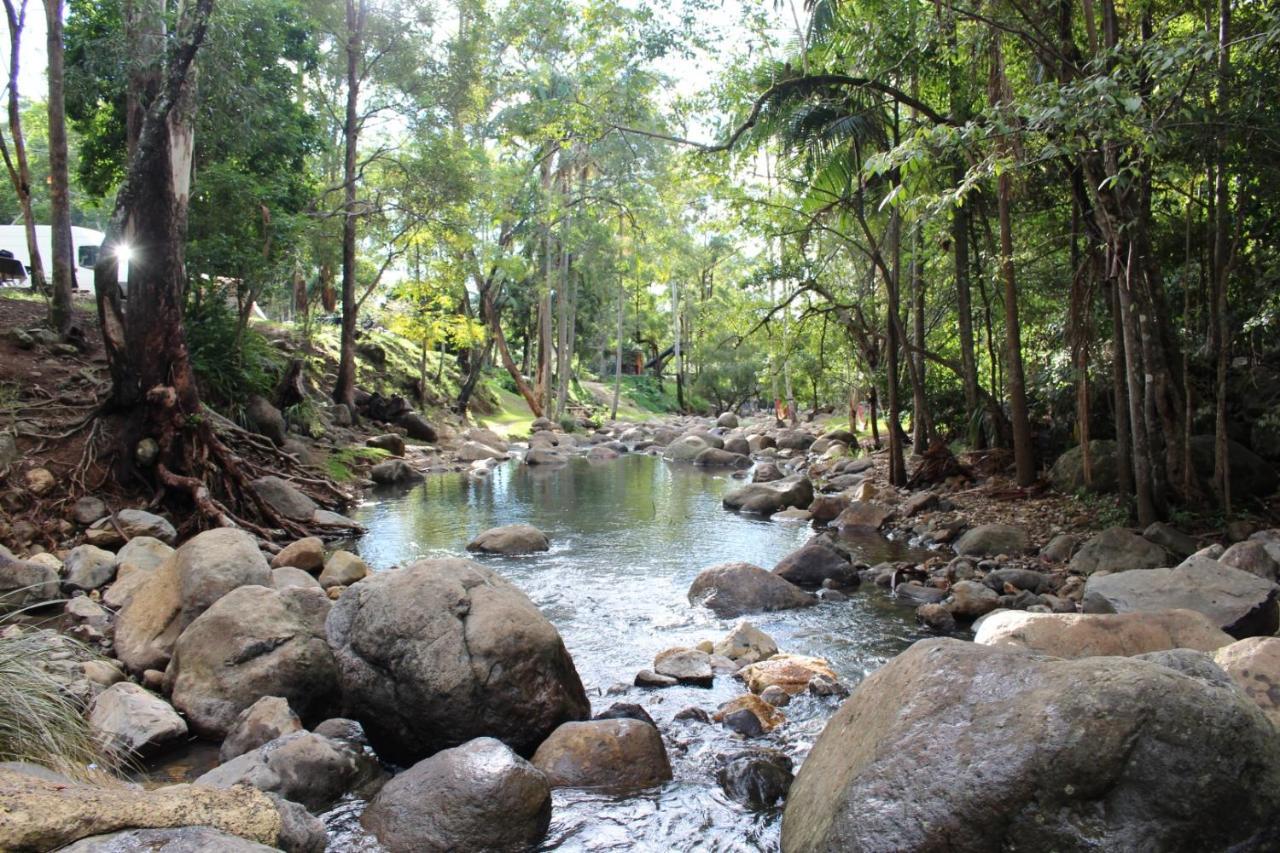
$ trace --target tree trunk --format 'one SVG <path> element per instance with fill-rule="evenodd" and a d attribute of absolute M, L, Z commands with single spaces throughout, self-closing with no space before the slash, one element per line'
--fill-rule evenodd
<path fill-rule="evenodd" d="M 74 288 L 74 262 L 71 235 L 68 158 L 65 112 L 63 47 L 62 0 L 45 0 L 47 29 L 48 77 L 48 130 L 51 213 L 52 290 L 48 324 L 64 339 L 70 331 L 72 320 L 72 296 Z"/>
<path fill-rule="evenodd" d="M 922 243 L 919 226 L 914 233 L 910 274 L 912 284 L 913 306 L 912 310 L 914 351 L 910 357 L 913 398 L 913 453 L 922 454 L 928 449 L 929 440 L 933 432 L 927 397 L 926 380 L 926 363 L 923 353 L 926 349 L 926 329 L 925 314 L 926 298 L 922 258 Z"/>
<path fill-rule="evenodd" d="M 1231 499 L 1227 413 L 1227 397 L 1230 342 L 1227 312 L 1228 278 L 1233 250 L 1229 240 L 1229 219 L 1230 205 L 1229 192 L 1230 174 L 1227 162 L 1227 132 L 1225 126 L 1220 126 L 1217 135 L 1215 198 L 1215 216 L 1211 318 L 1215 348 L 1215 428 L 1213 488 L 1225 515 L 1230 516 L 1232 510 Z M 1231 92 L 1230 40 L 1231 14 L 1230 0 L 1219 0 L 1218 64 L 1217 69 L 1219 123 L 1225 120 L 1226 108 Z"/>
<path fill-rule="evenodd" d="M 333 395 L 335 402 L 346 405 L 354 417 L 356 413 L 355 400 L 356 371 L 355 362 L 355 339 L 357 324 L 356 238 L 357 214 L 356 203 L 357 161 L 359 134 L 359 105 L 364 28 L 367 17 L 367 0 L 345 0 L 346 42 L 345 49 L 347 62 L 344 137 L 342 264 L 342 318 L 339 368 Z"/>
<path fill-rule="evenodd" d="M 40 254 L 31 199 L 31 180 L 20 108 L 19 81 L 21 38 L 25 23 L 27 5 L 25 0 L 16 9 L 11 0 L 3 0 L 9 30 L 10 58 L 8 88 L 8 113 L 10 134 L 13 142 L 12 158 L 0 135 L 0 147 L 21 211 L 28 250 L 30 272 L 30 284 L 33 290 L 43 293 L 47 290 L 42 258 Z"/>
<path fill-rule="evenodd" d="M 1036 478 L 1036 469 L 1024 379 L 1016 281 L 1013 259 L 1013 244 L 1011 214 L 1012 180 L 1007 167 L 997 178 L 997 197 L 1000 238 L 1000 264 L 1004 287 L 1004 297 L 1007 373 L 1017 483 L 1024 487 L 1033 484 Z M 1000 35 L 994 33 L 992 41 L 991 98 L 993 106 L 1006 110 L 1010 101 L 1007 95 Z"/>
<path fill-rule="evenodd" d="M 561 224 L 559 244 L 560 248 L 556 294 L 557 321 L 556 338 L 556 388 L 554 412 L 557 419 L 565 413 L 568 399 L 571 353 L 569 349 L 571 299 L 569 293 L 570 288 L 571 262 L 569 247 L 573 218 L 571 209 L 568 204 L 569 178 L 574 170 L 572 160 L 561 165 L 560 194 L 565 208 Z"/>
<path fill-rule="evenodd" d="M 903 447 L 900 440 L 902 432 L 900 427 L 899 370 L 900 347 L 898 314 L 900 309 L 899 291 L 901 243 L 901 217 L 896 205 L 890 215 L 889 245 L 892 268 L 886 279 L 887 298 L 886 311 L 888 425 L 889 455 L 889 481 L 891 485 L 899 487 L 905 486 L 907 480 Z"/>
<path fill-rule="evenodd" d="M 543 410 L 533 390 L 528 385 L 518 366 L 511 355 L 501 327 L 500 314 L 494 307 L 488 286 L 481 293 L 481 302 L 503 365 L 511 376 L 519 392 L 529 406 L 535 418 L 543 417 Z"/>

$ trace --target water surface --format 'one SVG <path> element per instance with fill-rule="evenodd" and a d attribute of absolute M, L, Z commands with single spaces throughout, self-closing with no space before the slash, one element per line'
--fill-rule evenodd
<path fill-rule="evenodd" d="M 679 687 L 649 692 L 630 686 L 636 671 L 650 667 L 657 651 L 721 637 L 735 624 L 687 603 L 686 591 L 700 569 L 721 562 L 742 560 L 769 568 L 813 535 L 807 524 L 767 521 L 723 510 L 721 494 L 740 483 L 730 475 L 670 464 L 651 456 L 632 455 L 598 464 L 577 458 L 560 468 L 532 468 L 512 461 L 481 477 L 461 473 L 436 475 L 411 490 L 373 493 L 354 515 L 369 531 L 355 546 L 370 565 L 381 570 L 427 556 L 465 555 L 465 542 L 485 528 L 527 522 L 545 531 L 553 544 L 549 553 L 517 558 L 474 556 L 519 586 L 560 630 L 597 712 L 618 700 L 642 704 L 662 729 L 676 778 L 662 788 L 626 799 L 566 789 L 556 791 L 552 829 L 542 849 L 566 851 L 748 851 L 777 849 L 779 814 L 752 813 L 725 797 L 714 780 L 717 755 L 750 745 L 782 748 L 799 764 L 839 700 L 800 697 L 784 710 L 790 722 L 771 735 L 748 742 L 718 726 L 672 720 L 675 713 L 692 704 L 713 712 L 718 704 L 744 692 L 741 682 L 720 675 L 711 689 Z M 748 617 L 788 651 L 824 657 L 850 687 L 918 638 L 911 612 L 873 589 L 804 610 Z M 355 825 L 362 804 L 351 802 L 326 816 L 334 834 L 331 850 L 378 849 Z M 905 555 L 901 548 L 877 536 L 858 542 L 861 558 L 869 564 Z"/>

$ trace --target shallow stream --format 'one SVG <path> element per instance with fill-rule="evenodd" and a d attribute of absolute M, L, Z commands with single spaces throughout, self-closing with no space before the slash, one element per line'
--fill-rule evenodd
<path fill-rule="evenodd" d="M 839 701 L 800 696 L 783 710 L 790 721 L 771 735 L 747 742 L 722 727 L 671 719 L 691 704 L 713 712 L 720 703 L 744 692 L 740 681 L 720 674 L 711 689 L 684 687 L 648 691 L 630 686 L 637 670 L 650 667 L 657 651 L 723 637 L 737 620 L 723 620 L 687 602 L 686 590 L 702 567 L 739 559 L 769 568 L 812 535 L 807 524 L 761 520 L 723 510 L 721 494 L 739 483 L 729 475 L 668 464 L 653 456 L 629 455 L 611 462 L 592 463 L 578 457 L 559 469 L 533 468 L 511 461 L 486 476 L 440 474 L 409 490 L 372 494 L 354 515 L 369 531 L 355 546 L 372 568 L 385 569 L 428 556 L 465 555 L 464 544 L 488 527 L 524 522 L 544 530 L 552 542 L 551 552 L 523 558 L 477 557 L 519 586 L 560 630 L 597 713 L 617 700 L 642 704 L 662 729 L 676 778 L 662 788 L 625 798 L 571 790 L 555 791 L 552 829 L 542 849 L 564 851 L 734 851 L 777 850 L 780 814 L 751 812 L 725 797 L 715 781 L 716 756 L 748 745 L 780 747 L 799 764 Z M 824 657 L 850 687 L 919 637 L 909 608 L 892 603 L 881 590 L 855 591 L 846 602 L 825 602 L 809 609 L 749 617 L 786 651 Z M 363 804 L 349 801 L 327 815 L 334 851 L 377 850 L 355 822 Z M 861 560 L 870 564 L 905 556 L 900 546 L 873 535 L 854 544 Z"/>

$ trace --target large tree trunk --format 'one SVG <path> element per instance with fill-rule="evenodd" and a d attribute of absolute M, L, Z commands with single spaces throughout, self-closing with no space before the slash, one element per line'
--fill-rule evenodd
<path fill-rule="evenodd" d="M 896 205 L 890 214 L 889 247 L 891 258 L 891 270 L 886 279 L 887 403 L 888 407 L 889 479 L 891 485 L 900 487 L 905 486 L 907 478 L 901 437 L 900 418 L 900 394 L 899 363 L 901 349 L 899 333 L 899 319 L 900 301 L 899 292 L 901 241 L 901 217 Z"/>
<path fill-rule="evenodd" d="M 62 0 L 45 0 L 48 64 L 48 130 L 51 214 L 52 290 L 48 323 L 64 339 L 71 330 L 74 262 L 71 234 L 68 157 L 65 112 L 62 11 Z"/>
<path fill-rule="evenodd" d="M 19 83 L 21 39 L 25 26 L 27 4 L 25 0 L 16 9 L 11 0 L 4 0 L 4 4 L 9 33 L 10 58 L 8 88 L 8 112 L 10 136 L 13 142 L 12 156 L 0 135 L 0 149 L 21 210 L 29 260 L 31 288 L 43 294 L 47 288 L 36 232 L 36 225 L 31 203 L 31 179 L 20 107 Z"/>
<path fill-rule="evenodd" d="M 344 132 L 344 143 L 342 263 L 342 318 L 339 369 L 333 395 L 335 402 L 345 404 L 355 416 L 355 338 L 357 322 L 356 239 L 356 202 L 357 160 L 359 132 L 359 103 L 364 24 L 367 18 L 367 0 L 346 0 L 346 34 L 347 84 Z"/>

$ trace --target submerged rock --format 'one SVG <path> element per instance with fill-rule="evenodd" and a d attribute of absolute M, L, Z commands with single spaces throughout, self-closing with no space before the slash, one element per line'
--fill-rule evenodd
<path fill-rule="evenodd" d="M 812 484 L 805 475 L 800 474 L 783 478 L 775 481 L 752 483 L 730 492 L 723 497 L 722 502 L 726 508 L 744 512 L 769 516 L 789 507 L 806 508 L 812 503 L 814 494 Z"/>
<path fill-rule="evenodd" d="M 561 723 L 588 718 L 590 707 L 574 665 L 557 631 L 520 590 L 494 572 L 471 561 L 449 558 L 420 561 L 406 568 L 377 573 L 349 589 L 334 606 L 327 623 L 329 640 L 337 656 L 346 712 L 364 725 L 372 745 L 384 758 L 402 764 L 478 737 L 495 736 L 528 755 Z"/>
<path fill-rule="evenodd" d="M 512 556 L 547 551 L 551 548 L 548 538 L 541 530 L 527 524 L 513 524 L 489 529 L 480 533 L 467 544 L 466 549 L 471 552 L 490 553 Z"/>
<path fill-rule="evenodd" d="M 775 808 L 784 800 L 794 780 L 792 759 L 778 750 L 760 748 L 743 751 L 721 757 L 716 775 L 717 781 L 728 797 L 754 810 L 763 811 Z"/>
<path fill-rule="evenodd" d="M 1227 849 L 1271 830 L 1280 802 L 1280 741 L 1261 712 L 1242 693 L 1144 661 L 1114 657 L 1061 660 L 954 640 L 922 640 L 866 679 L 829 722 L 804 763 L 789 794 L 782 826 L 782 848 L 788 851 L 989 850 L 1157 850 L 1175 853 Z"/>

